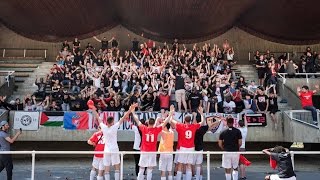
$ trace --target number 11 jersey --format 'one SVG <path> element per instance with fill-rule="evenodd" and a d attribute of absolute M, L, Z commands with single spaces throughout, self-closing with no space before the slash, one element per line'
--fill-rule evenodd
<path fill-rule="evenodd" d="M 141 124 L 139 127 L 140 130 L 142 135 L 141 147 L 140 150 L 146 152 L 153 152 L 157 150 L 157 142 L 159 133 L 162 131 L 162 126 L 156 127 L 148 127 L 144 125 Z"/>

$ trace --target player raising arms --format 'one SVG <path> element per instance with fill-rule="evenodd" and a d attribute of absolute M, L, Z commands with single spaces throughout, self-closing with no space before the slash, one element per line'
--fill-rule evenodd
<path fill-rule="evenodd" d="M 114 118 L 112 117 L 108 117 L 107 120 L 107 124 L 104 124 L 95 109 L 96 108 L 92 108 L 93 112 L 95 115 L 96 119 L 97 119 L 102 130 L 103 134 L 105 138 L 108 137 L 108 141 L 105 142 L 105 145 L 104 152 L 108 154 L 104 154 L 103 163 L 105 167 L 105 180 L 110 180 L 110 165 L 114 166 L 115 170 L 115 180 L 119 180 L 120 178 L 120 158 L 119 154 L 114 154 L 114 152 L 119 152 L 119 149 L 117 141 L 117 131 L 119 127 L 123 122 L 129 115 L 138 105 L 137 103 L 131 105 L 129 109 L 118 122 L 114 123 Z M 103 180 L 103 177 L 99 177 L 101 178 L 96 180 Z"/>
<path fill-rule="evenodd" d="M 148 126 L 142 124 L 137 117 L 133 109 L 133 118 L 137 124 L 141 132 L 142 141 L 141 146 L 141 152 L 155 152 L 157 148 L 157 142 L 158 136 L 159 134 L 169 121 L 171 118 L 174 111 L 174 110 L 173 106 L 170 111 L 169 115 L 163 123 L 159 126 L 155 126 L 156 124 L 155 119 L 153 118 L 149 118 L 148 122 Z M 137 179 L 139 180 L 143 180 L 144 178 L 144 171 L 147 166 L 147 180 L 151 180 L 152 178 L 152 173 L 153 167 L 157 166 L 156 159 L 156 154 L 141 154 L 139 162 L 140 169 L 138 175 Z"/>
<path fill-rule="evenodd" d="M 161 139 L 159 145 L 158 151 L 161 152 L 173 152 L 174 137 L 174 133 L 170 127 L 170 124 L 168 123 L 167 122 L 165 126 L 163 126 L 163 129 L 161 133 Z M 166 172 L 168 172 L 168 180 L 173 180 L 172 174 L 173 158 L 173 154 L 160 154 L 159 163 L 159 169 L 161 172 L 161 180 L 166 180 Z M 173 113 L 174 113 L 175 109 L 173 105 L 171 105 L 170 108 L 170 112 L 169 116 L 171 116 L 170 118 L 171 118 Z"/>
<path fill-rule="evenodd" d="M 97 179 L 99 179 L 103 178 L 104 167 L 103 162 L 103 154 L 94 154 L 92 165 L 92 169 L 90 173 L 90 180 L 94 180 L 94 179 L 96 175 L 96 171 L 98 170 L 98 175 Z M 105 141 L 105 139 L 101 130 L 100 125 L 98 128 L 98 131 L 93 134 L 87 142 L 88 144 L 93 146 L 95 147 L 94 151 L 104 151 Z"/>
<path fill-rule="evenodd" d="M 171 119 L 170 123 L 173 127 L 174 126 L 178 134 L 179 143 L 180 147 L 180 152 L 194 152 L 195 148 L 194 142 L 195 134 L 196 130 L 203 126 L 205 122 L 203 117 L 201 118 L 201 122 L 199 123 L 196 122 L 195 118 L 193 123 L 191 120 L 191 116 L 187 115 L 184 119 L 184 123 L 181 123 Z M 184 155 L 179 155 L 177 160 L 178 162 L 178 169 L 176 177 L 176 180 L 181 180 L 183 163 L 184 164 L 186 164 L 186 180 L 191 180 L 192 176 L 192 170 L 191 168 L 193 163 L 193 159 L 194 155 L 192 154 L 182 154 Z M 200 107 L 198 109 L 199 113 L 203 113 L 203 109 L 204 108 Z"/>

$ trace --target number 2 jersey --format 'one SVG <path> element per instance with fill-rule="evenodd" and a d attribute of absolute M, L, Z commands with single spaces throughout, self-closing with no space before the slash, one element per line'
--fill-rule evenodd
<path fill-rule="evenodd" d="M 99 132 L 96 132 L 91 136 L 89 140 L 92 142 L 94 142 L 96 145 L 94 151 L 104 151 L 105 141 L 105 137 L 104 139 L 102 131 L 97 131 Z M 94 156 L 98 158 L 102 158 L 103 156 L 103 154 L 94 154 Z"/>
<path fill-rule="evenodd" d="M 177 123 L 176 126 L 176 130 L 178 134 L 179 143 L 180 147 L 189 148 L 193 148 L 195 147 L 194 143 L 195 135 L 196 130 L 200 128 L 200 124 L 189 124 Z"/>
<path fill-rule="evenodd" d="M 142 151 L 149 152 L 153 152 L 157 150 L 157 142 L 159 133 L 162 131 L 162 126 L 156 127 L 148 127 L 142 124 L 138 126 L 141 132 L 142 136 L 141 135 L 142 140 L 141 142 L 141 146 L 140 150 Z"/>

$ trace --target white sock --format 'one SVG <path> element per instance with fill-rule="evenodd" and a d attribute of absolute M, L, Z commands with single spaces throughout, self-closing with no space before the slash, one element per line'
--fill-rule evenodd
<path fill-rule="evenodd" d="M 144 168 L 140 168 L 139 171 L 138 175 L 137 180 L 144 180 Z"/>
<path fill-rule="evenodd" d="M 152 180 L 152 169 L 147 169 L 147 180 Z"/>
<path fill-rule="evenodd" d="M 90 180 L 94 180 L 94 179 L 96 175 L 96 171 L 95 170 L 91 170 L 90 175 Z"/>
<path fill-rule="evenodd" d="M 234 180 L 237 180 L 238 178 L 238 171 L 234 170 L 233 171 L 232 175 Z"/>
<path fill-rule="evenodd" d="M 119 170 L 115 170 L 115 172 L 114 176 L 115 180 L 120 180 L 120 174 Z"/>
<path fill-rule="evenodd" d="M 226 180 L 231 180 L 231 174 L 225 174 Z"/>
<path fill-rule="evenodd" d="M 171 175 L 172 176 L 168 176 L 168 180 L 173 180 L 173 176 Z"/>
<path fill-rule="evenodd" d="M 97 180 L 103 180 L 104 179 L 103 176 L 97 176 Z"/>
<path fill-rule="evenodd" d="M 201 167 L 199 166 L 197 166 L 196 169 L 196 180 L 200 180 Z"/>
<path fill-rule="evenodd" d="M 192 178 L 192 171 L 188 169 L 187 171 L 186 169 L 186 180 L 191 180 Z"/>
<path fill-rule="evenodd" d="M 182 176 L 183 180 L 186 180 L 186 174 L 183 174 Z"/>
<path fill-rule="evenodd" d="M 200 176 L 200 180 L 202 180 L 203 176 L 201 174 Z"/>
<path fill-rule="evenodd" d="M 166 177 L 161 177 L 161 180 L 166 180 Z"/>
<path fill-rule="evenodd" d="M 181 180 L 182 172 L 181 171 L 177 171 L 176 178 L 176 180 Z"/>
<path fill-rule="evenodd" d="M 109 173 L 105 173 L 104 176 L 105 180 L 110 180 L 110 174 Z"/>

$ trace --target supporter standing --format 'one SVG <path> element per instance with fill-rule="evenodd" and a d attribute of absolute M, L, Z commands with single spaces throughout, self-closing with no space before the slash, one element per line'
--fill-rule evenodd
<path fill-rule="evenodd" d="M 318 125 L 317 116 L 317 111 L 315 107 L 313 105 L 312 97 L 319 89 L 319 85 L 316 85 L 315 87 L 316 89 L 312 91 L 308 89 L 310 88 L 309 87 L 305 85 L 306 86 L 298 87 L 297 89 L 297 93 L 301 101 L 302 107 L 302 108 L 306 110 L 311 111 L 314 125 Z"/>
<path fill-rule="evenodd" d="M 266 68 L 267 64 L 266 60 L 265 60 L 263 55 L 260 55 L 260 57 L 258 61 L 256 63 L 256 67 L 258 72 L 259 84 L 261 86 L 265 85 L 264 84 L 264 81 L 266 72 Z"/>
<path fill-rule="evenodd" d="M 238 152 L 242 144 L 242 138 L 241 131 L 238 129 L 233 127 L 234 121 L 233 117 L 228 117 L 227 119 L 227 123 L 228 129 L 225 130 L 220 134 L 218 143 L 220 148 L 224 151 L 229 152 Z M 237 180 L 238 178 L 238 169 L 239 159 L 240 155 L 237 153 L 226 153 L 228 154 L 223 154 L 222 159 L 222 167 L 225 168 L 225 174 L 226 180 L 231 180 L 231 171 L 233 171 L 232 174 L 233 180 Z"/>
<path fill-rule="evenodd" d="M 17 132 L 13 138 L 11 138 L 8 132 L 8 131 L 10 127 L 7 121 L 4 120 L 0 122 L 1 131 L 0 129 L 0 151 L 11 151 L 10 144 L 14 143 L 19 136 L 21 135 L 22 131 L 21 129 Z M 4 168 L 6 168 L 7 176 L 7 180 L 12 180 L 12 178 L 13 172 L 12 174 L 13 166 L 12 158 L 11 154 L 1 154 L 0 157 L 0 174 Z"/>
<path fill-rule="evenodd" d="M 98 175 L 97 179 L 101 179 L 103 177 L 103 173 L 105 168 L 103 164 L 103 154 L 94 154 L 92 165 L 92 168 L 90 174 L 90 180 L 94 180 L 94 179 L 96 175 L 96 171 L 98 170 Z M 101 130 L 100 125 L 98 128 L 98 131 L 93 134 L 89 139 L 87 142 L 88 144 L 93 146 L 95 147 L 94 151 L 101 152 L 105 151 L 104 150 L 105 143 L 105 139 Z"/>
<path fill-rule="evenodd" d="M 276 161 L 278 169 L 278 173 L 276 174 L 269 175 L 265 177 L 265 180 L 296 180 L 296 175 L 293 169 L 291 157 L 289 150 L 281 146 L 276 146 L 276 147 L 268 149 L 264 149 L 263 152 L 264 153 L 270 156 L 271 158 L 272 159 Z"/>
<path fill-rule="evenodd" d="M 268 96 L 265 94 L 264 89 L 262 86 L 259 86 L 257 89 L 257 93 L 255 97 L 256 102 L 257 112 L 262 113 L 266 113 L 268 109 L 269 105 Z"/>
<path fill-rule="evenodd" d="M 183 77 L 181 76 L 182 72 L 181 69 L 178 69 L 177 73 L 176 71 L 176 75 L 177 76 L 173 75 L 171 68 L 169 71 L 170 75 L 174 80 L 175 78 L 175 91 L 176 101 L 178 105 L 178 111 L 181 112 L 181 105 L 183 105 L 185 111 L 187 111 L 186 95 L 185 86 L 185 81 Z"/>

